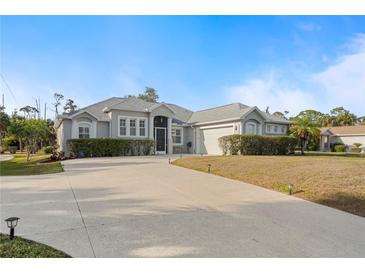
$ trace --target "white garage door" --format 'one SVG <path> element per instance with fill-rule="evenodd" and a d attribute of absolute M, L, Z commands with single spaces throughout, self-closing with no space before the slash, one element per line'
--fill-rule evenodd
<path fill-rule="evenodd" d="M 220 137 L 229 135 L 233 134 L 233 126 L 225 126 L 227 127 L 211 128 L 205 129 L 201 129 L 200 142 L 200 148 L 201 153 L 208 154 L 216 154 L 220 155 L 222 154 L 222 150 L 220 149 L 218 140 Z"/>

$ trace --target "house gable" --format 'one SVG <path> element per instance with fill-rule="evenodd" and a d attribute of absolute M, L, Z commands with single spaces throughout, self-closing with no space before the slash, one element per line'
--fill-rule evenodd
<path fill-rule="evenodd" d="M 154 116 L 160 116 L 173 117 L 175 114 L 172 109 L 165 105 L 166 104 L 162 104 L 157 107 L 153 108 L 151 111 L 151 115 Z"/>

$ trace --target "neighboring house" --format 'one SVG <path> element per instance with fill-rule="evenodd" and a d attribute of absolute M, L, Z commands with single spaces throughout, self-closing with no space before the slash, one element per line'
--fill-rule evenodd
<path fill-rule="evenodd" d="M 113 97 L 81 109 L 71 114 L 64 114 L 57 117 L 55 125 L 57 133 L 57 140 L 61 150 L 68 154 L 67 140 L 77 138 L 110 138 L 133 139 L 153 139 L 155 143 L 155 154 L 187 153 L 210 154 L 222 154 L 218 142 L 218 137 L 234 134 L 287 134 L 290 121 L 264 112 L 255 107 L 251 107 L 238 103 L 231 104 L 209 109 L 194 112 L 174 104 L 164 103 L 152 103 L 136 98 L 125 98 Z"/>
<path fill-rule="evenodd" d="M 354 143 L 361 143 L 364 151 L 365 145 L 365 125 L 358 125 L 354 126 L 347 126 L 331 127 L 321 128 L 320 141 L 320 151 L 330 151 L 331 144 L 342 144 L 347 145 L 348 149 L 352 149 Z"/>

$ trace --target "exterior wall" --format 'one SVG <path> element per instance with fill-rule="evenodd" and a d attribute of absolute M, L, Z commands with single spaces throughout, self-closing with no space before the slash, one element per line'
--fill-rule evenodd
<path fill-rule="evenodd" d="M 200 153 L 204 153 L 204 151 L 201 151 L 202 139 L 202 129 L 207 128 L 214 128 L 227 127 L 231 126 L 232 128 L 232 133 L 230 134 L 238 133 L 240 132 L 237 132 L 241 122 L 239 121 L 234 121 L 236 122 L 224 123 L 216 123 L 194 127 L 195 131 L 195 142 L 193 145 L 195 152 L 195 153 L 199 154 Z M 237 126 L 237 129 L 234 127 Z"/>
<path fill-rule="evenodd" d="M 66 153 L 64 154 L 69 157 L 69 153 L 67 145 L 67 140 L 70 139 L 71 139 L 72 129 L 72 124 L 71 120 L 63 120 L 60 126 L 58 127 L 57 132 L 57 143 L 59 146 L 58 151 L 62 151 Z"/>
<path fill-rule="evenodd" d="M 265 123 L 263 126 L 263 134 L 270 135 L 284 135 L 288 134 L 288 127 L 290 127 L 286 124 L 272 123 Z M 272 129 L 273 128 L 276 126 L 278 126 L 278 132 L 276 132 L 276 133 L 272 131 L 273 132 L 268 132 L 267 129 L 267 125 L 271 125 Z M 281 131 L 281 127 L 284 127 L 284 132 Z"/>
<path fill-rule="evenodd" d="M 249 123 L 255 123 L 256 125 L 256 134 L 262 134 L 263 132 L 264 119 L 255 111 L 254 111 L 250 113 L 241 121 L 241 133 L 243 134 L 247 134 L 246 131 L 246 125 Z"/>
<path fill-rule="evenodd" d="M 354 147 L 353 144 L 356 143 L 361 143 L 362 145 L 361 147 L 364 152 L 365 150 L 365 134 L 363 135 L 353 135 L 333 136 L 321 136 L 320 139 L 320 150 L 323 151 L 329 151 L 330 147 L 329 144 L 341 143 L 348 146 L 350 148 Z M 325 145 L 327 137 L 329 140 L 327 147 Z"/>
<path fill-rule="evenodd" d="M 330 143 L 342 143 L 346 145 L 352 146 L 354 142 L 355 143 L 361 143 L 364 147 L 365 145 L 365 133 L 364 135 L 350 136 L 331 136 L 330 139 Z"/>
<path fill-rule="evenodd" d="M 148 139 L 149 135 L 148 133 L 151 126 L 149 119 L 149 115 L 148 113 L 140 112 L 127 111 L 113 110 L 111 113 L 111 138 L 112 138 L 135 139 L 136 137 L 120 137 L 118 136 L 119 126 L 119 116 L 131 117 L 136 118 L 146 118 L 146 126 L 147 124 L 146 133 L 146 137 L 137 137 L 139 138 L 144 139 Z"/>
<path fill-rule="evenodd" d="M 181 127 L 183 134 L 182 139 L 183 144 L 181 145 L 173 145 L 173 152 L 174 154 L 185 153 L 183 154 L 189 153 L 193 153 L 193 146 L 188 149 L 187 144 L 189 142 L 191 142 L 193 145 L 193 129 L 190 127 Z"/>
<path fill-rule="evenodd" d="M 90 127 L 90 137 L 92 138 L 96 138 L 97 134 L 97 122 L 95 118 L 87 113 L 81 113 L 80 115 L 76 116 L 72 119 L 72 125 L 71 138 L 77 139 L 79 135 L 78 130 L 78 128 L 79 124 L 84 123 L 89 125 Z"/>
<path fill-rule="evenodd" d="M 108 138 L 110 133 L 109 130 L 109 122 L 97 122 L 97 132 L 96 137 L 99 138 Z"/>

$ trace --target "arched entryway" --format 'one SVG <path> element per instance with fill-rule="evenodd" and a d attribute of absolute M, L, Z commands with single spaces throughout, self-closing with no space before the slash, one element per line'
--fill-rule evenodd
<path fill-rule="evenodd" d="M 154 132 L 153 132 L 155 143 L 155 153 L 158 154 L 166 154 L 168 151 L 168 118 L 164 116 L 155 116 L 154 119 Z"/>

